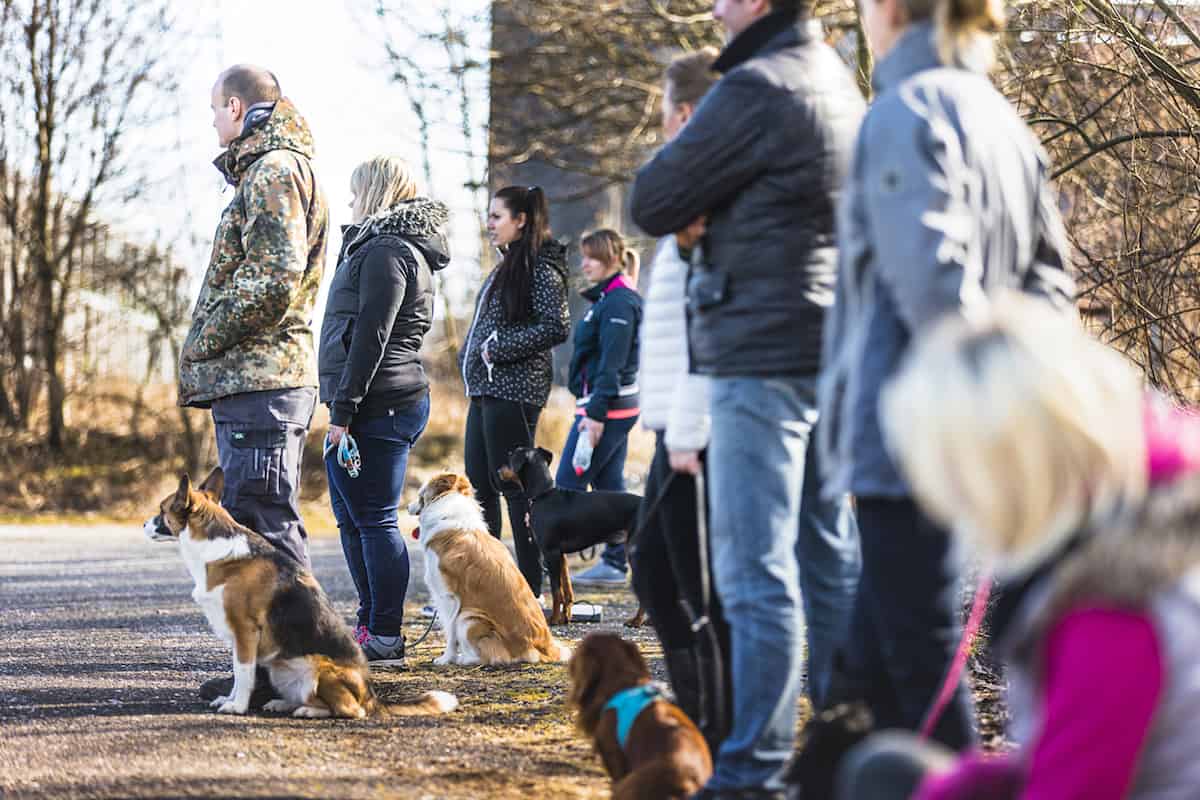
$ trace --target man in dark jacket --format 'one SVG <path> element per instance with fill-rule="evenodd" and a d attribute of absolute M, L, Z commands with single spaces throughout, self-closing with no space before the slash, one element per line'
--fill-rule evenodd
<path fill-rule="evenodd" d="M 846 628 L 859 573 L 857 537 L 847 502 L 822 502 L 810 440 L 817 417 L 816 388 L 824 313 L 832 301 L 836 267 L 835 208 L 864 104 L 851 75 L 837 55 L 812 34 L 811 0 L 716 0 L 714 11 L 732 38 L 714 67 L 725 76 L 710 90 L 683 131 L 638 173 L 632 196 L 633 219 L 650 235 L 667 235 L 705 217 L 704 264 L 689 277 L 689 343 L 692 371 L 712 376 L 712 435 L 707 457 L 712 507 L 711 542 L 715 588 L 732 630 L 732 676 L 735 687 L 732 729 L 719 751 L 714 775 L 705 791 L 715 796 L 773 796 L 782 790 L 783 765 L 791 752 L 802 673 L 800 631 L 801 601 L 807 625 L 809 691 L 819 703 L 827 682 L 833 650 Z"/>

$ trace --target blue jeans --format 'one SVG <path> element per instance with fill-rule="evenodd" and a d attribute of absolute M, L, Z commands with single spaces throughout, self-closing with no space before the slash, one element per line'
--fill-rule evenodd
<path fill-rule="evenodd" d="M 603 433 L 594 450 L 589 469 L 577 477 L 572 462 L 573 455 L 580 433 L 578 425 L 581 418 L 576 416 L 559 460 L 556 478 L 556 485 L 567 490 L 586 491 L 590 488 L 602 491 L 625 491 L 624 470 L 627 453 L 628 436 L 637 421 L 637 417 L 618 420 L 606 420 Z M 601 559 L 607 564 L 623 572 L 627 570 L 626 544 L 605 545 Z"/>
<path fill-rule="evenodd" d="M 404 538 L 398 527 L 398 510 L 404 488 L 406 464 L 410 450 L 424 430 L 429 416 L 429 398 L 427 394 L 415 404 L 391 411 L 386 415 L 354 419 L 349 429 L 358 446 L 362 462 L 361 474 L 354 479 L 338 464 L 334 450 L 325 457 L 332 509 L 339 528 L 342 547 L 359 598 L 358 623 L 376 635 L 395 636 L 401 633 L 410 566 Z"/>
<path fill-rule="evenodd" d="M 717 378 L 712 379 L 712 435 L 707 457 L 711 511 L 710 532 L 714 585 L 731 630 L 733 701 L 732 729 L 719 750 L 710 789 L 760 788 L 783 789 L 782 774 L 793 749 L 797 706 L 803 675 L 801 631 L 803 624 L 807 638 L 809 691 L 818 705 L 828 684 L 834 650 L 847 633 L 861 565 L 858 535 L 847 496 L 834 503 L 821 500 L 813 429 L 817 420 L 815 378 Z"/>

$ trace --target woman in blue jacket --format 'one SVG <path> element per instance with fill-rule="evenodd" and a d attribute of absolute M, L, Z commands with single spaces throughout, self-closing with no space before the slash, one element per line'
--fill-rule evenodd
<path fill-rule="evenodd" d="M 608 491 L 623 491 L 627 439 L 640 414 L 637 375 L 639 356 L 639 329 L 642 316 L 642 299 L 634 287 L 639 261 L 637 254 L 627 248 L 621 234 L 605 228 L 582 238 L 582 271 L 592 285 L 581 294 L 593 304 L 575 329 L 574 350 L 570 366 L 569 387 L 577 399 L 575 413 L 579 420 L 568 436 L 559 464 L 556 480 L 559 487 L 583 491 L 589 488 Z M 626 582 L 627 562 L 624 545 L 607 546 L 599 563 L 573 578 L 582 585 L 622 585 Z M 594 449 L 588 469 L 578 473 L 571 462 L 580 436 L 588 436 Z"/>

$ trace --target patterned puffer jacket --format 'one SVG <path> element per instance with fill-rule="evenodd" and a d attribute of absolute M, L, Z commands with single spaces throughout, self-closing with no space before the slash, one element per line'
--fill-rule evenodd
<path fill-rule="evenodd" d="M 532 298 L 533 314 L 526 320 L 513 324 L 505 320 L 500 297 L 490 291 L 495 271 L 489 275 L 480 291 L 474 317 L 461 357 L 461 368 L 467 396 L 487 396 L 541 407 L 546 404 L 551 387 L 553 372 L 552 348 L 566 340 L 571 330 L 566 291 L 566 245 L 550 239 L 542 245 L 532 280 Z M 481 353 L 486 342 L 491 364 L 485 363 Z"/>

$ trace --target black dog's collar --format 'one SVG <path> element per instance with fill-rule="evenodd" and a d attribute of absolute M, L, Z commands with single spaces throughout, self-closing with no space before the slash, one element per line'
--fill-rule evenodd
<path fill-rule="evenodd" d="M 552 493 L 557 489 L 556 485 L 552 482 L 548 488 L 536 495 L 532 496 L 528 496 L 528 500 L 531 505 L 541 499 Z"/>

